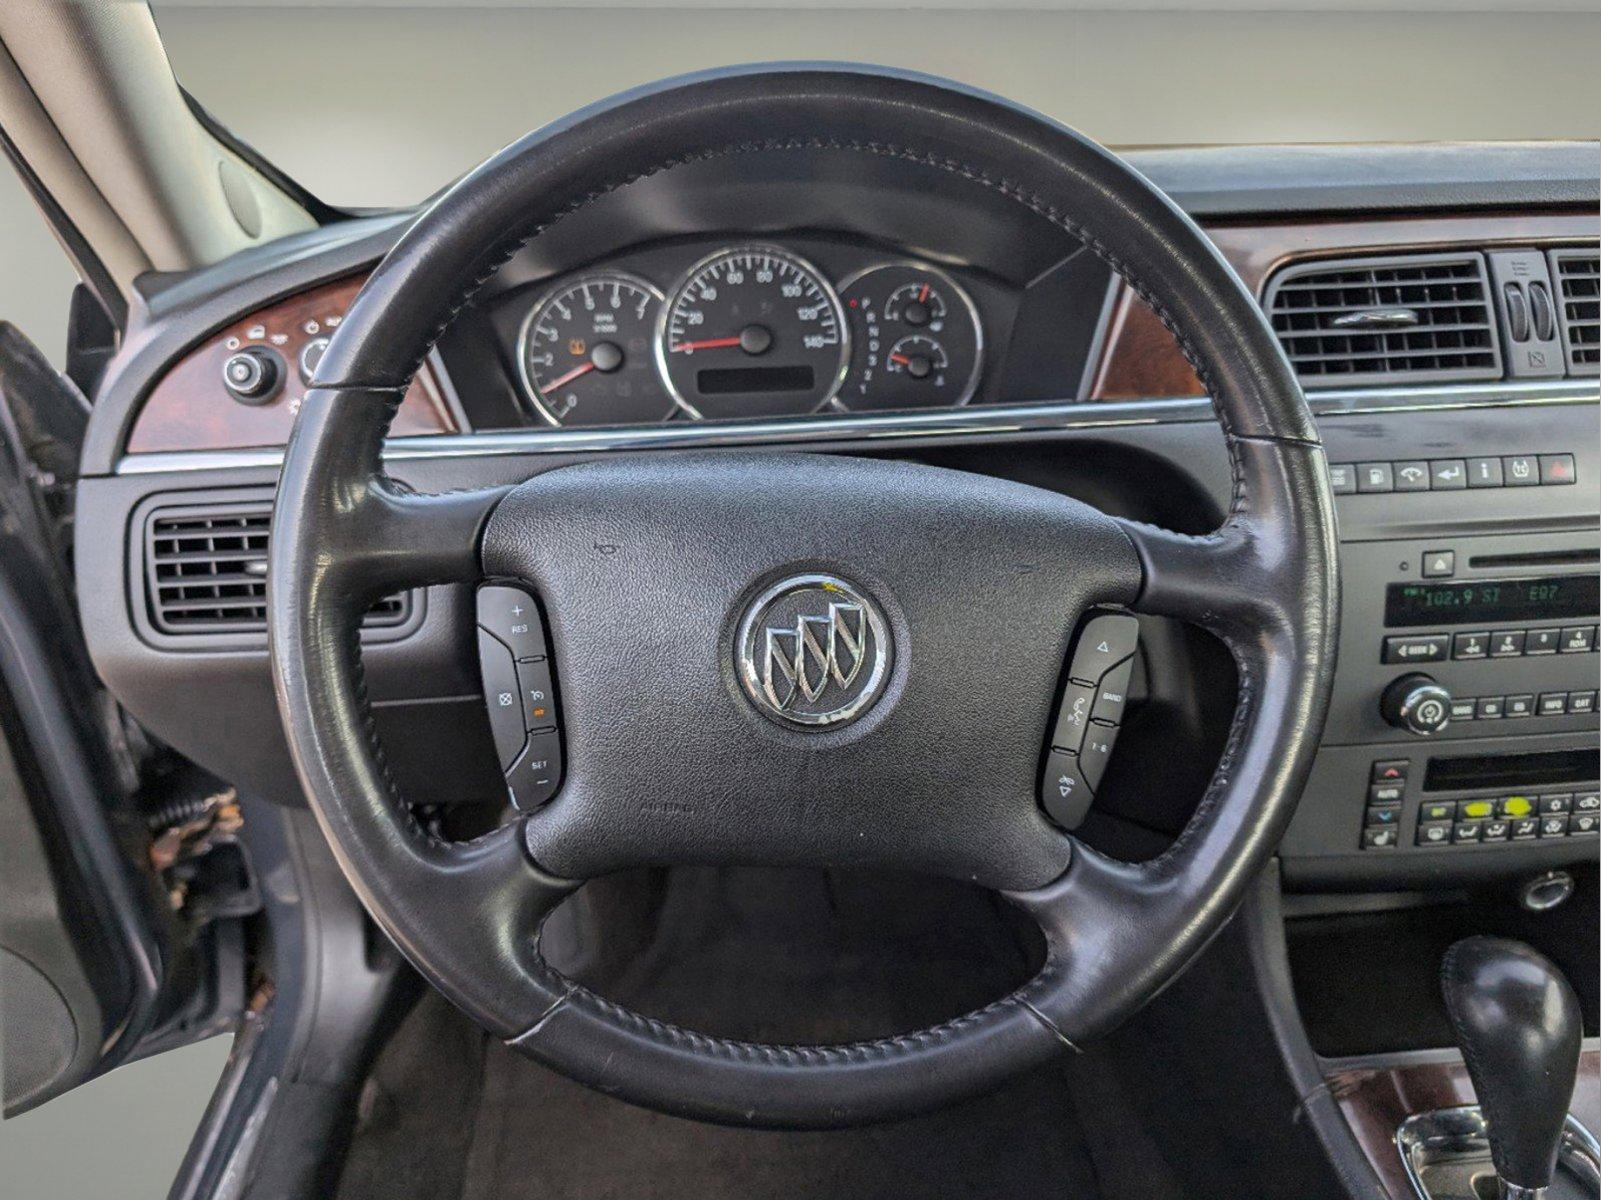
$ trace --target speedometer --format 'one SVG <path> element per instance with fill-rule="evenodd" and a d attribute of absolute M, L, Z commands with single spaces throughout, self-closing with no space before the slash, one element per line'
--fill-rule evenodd
<path fill-rule="evenodd" d="M 848 335 L 836 293 L 815 267 L 791 253 L 771 246 L 748 246 L 721 251 L 692 267 L 665 308 L 656 348 L 661 375 L 676 400 L 690 415 L 712 419 L 807 414 L 827 403 L 841 386 L 848 361 Z"/>

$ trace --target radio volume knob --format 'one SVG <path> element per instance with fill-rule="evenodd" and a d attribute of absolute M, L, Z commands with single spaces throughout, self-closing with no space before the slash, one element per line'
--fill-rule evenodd
<path fill-rule="evenodd" d="M 1381 713 L 1390 724 L 1418 736 L 1430 736 L 1443 730 L 1450 722 L 1452 699 L 1450 692 L 1429 676 L 1422 674 L 1409 674 L 1396 679 L 1385 689 L 1380 702 Z"/>

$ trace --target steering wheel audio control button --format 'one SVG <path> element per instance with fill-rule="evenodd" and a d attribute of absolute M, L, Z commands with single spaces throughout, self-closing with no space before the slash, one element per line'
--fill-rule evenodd
<path fill-rule="evenodd" d="M 1081 774 L 1092 789 L 1099 788 L 1117 738 L 1117 727 L 1092 722 L 1084 741 L 1079 757 L 1079 765 Z"/>
<path fill-rule="evenodd" d="M 541 659 L 547 657 L 546 635 L 537 604 L 528 593 L 518 588 L 499 585 L 481 587 L 477 594 L 477 623 L 507 646 L 516 660 Z"/>
<path fill-rule="evenodd" d="M 1054 749 L 1077 751 L 1081 745 L 1094 705 L 1097 690 L 1095 686 L 1070 680 L 1064 687 L 1051 744 Z"/>
<path fill-rule="evenodd" d="M 543 805 L 554 795 L 560 781 L 563 766 L 559 734 L 554 730 L 532 733 L 528 738 L 526 749 L 506 773 L 508 786 L 514 806 L 525 812 Z"/>
<path fill-rule="evenodd" d="M 1082 773 L 1078 756 L 1070 751 L 1052 750 L 1047 757 L 1040 793 L 1042 807 L 1055 823 L 1066 829 L 1076 828 L 1083 820 L 1093 800 L 1093 789 Z"/>
<path fill-rule="evenodd" d="M 517 670 L 509 650 L 494 636 L 480 628 L 478 632 L 478 649 L 482 683 L 493 738 L 502 770 L 510 768 L 525 745 L 526 736 Z"/>
<path fill-rule="evenodd" d="M 1106 673 L 1098 687 L 1091 716 L 1094 721 L 1114 725 L 1120 724 L 1127 701 L 1127 693 L 1132 679 L 1133 661 L 1131 656 Z"/>
<path fill-rule="evenodd" d="M 1118 614 L 1105 614 L 1094 617 L 1083 629 L 1073 656 L 1069 673 L 1072 679 L 1089 683 L 1098 683 L 1108 671 L 1133 655 L 1138 639 L 1138 622 L 1134 617 Z"/>

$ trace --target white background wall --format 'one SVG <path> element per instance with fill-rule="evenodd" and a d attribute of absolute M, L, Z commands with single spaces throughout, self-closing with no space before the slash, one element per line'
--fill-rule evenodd
<path fill-rule="evenodd" d="M 1213 13 L 1172 0 L 1169 11 L 1015 11 L 1002 4 L 861 9 L 842 0 L 827 6 L 769 3 L 707 11 L 684 5 L 646 9 L 427 6 L 386 9 L 356 1 L 336 5 L 156 4 L 176 75 L 223 121 L 331 202 L 360 205 L 414 203 L 520 133 L 571 108 L 641 81 L 704 66 L 776 58 L 867 59 L 941 73 L 1012 96 L 1114 144 L 1245 141 L 1595 138 L 1601 131 L 1601 16 L 1590 3 L 1480 5 L 1434 0 L 1427 12 L 1398 12 L 1381 0 L 1347 2 L 1335 13 L 1315 3 Z M 220 1041 L 127 1069 L 0 1129 L 0 1196 L 138 1200 L 162 1196 L 227 1052 Z M 15 179 L 0 167 L 0 316 L 17 322 L 59 362 L 71 273 Z"/>

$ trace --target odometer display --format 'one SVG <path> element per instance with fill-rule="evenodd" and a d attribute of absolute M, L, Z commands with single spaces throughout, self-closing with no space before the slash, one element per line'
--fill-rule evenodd
<path fill-rule="evenodd" d="M 691 415 L 713 420 L 814 413 L 840 389 L 848 359 L 848 338 L 837 295 L 816 268 L 791 253 L 769 246 L 750 246 L 722 251 L 691 268 L 664 311 L 656 355 L 661 374 L 675 400 Z"/>

